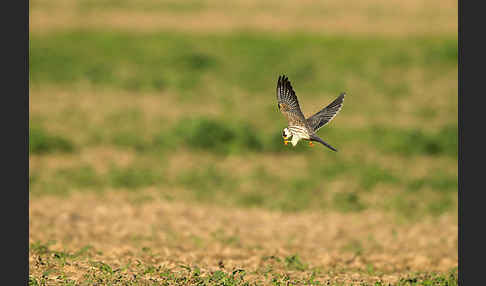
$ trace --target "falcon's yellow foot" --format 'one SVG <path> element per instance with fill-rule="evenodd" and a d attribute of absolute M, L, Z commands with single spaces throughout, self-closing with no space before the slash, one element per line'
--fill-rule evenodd
<path fill-rule="evenodd" d="M 309 141 L 309 146 L 313 147 L 314 145 L 312 141 Z"/>
<path fill-rule="evenodd" d="M 290 141 L 284 140 L 284 144 L 287 145 L 288 145 L 288 142 Z"/>

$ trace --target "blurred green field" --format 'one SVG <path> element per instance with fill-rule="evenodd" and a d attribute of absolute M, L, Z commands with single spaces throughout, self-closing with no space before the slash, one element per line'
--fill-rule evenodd
<path fill-rule="evenodd" d="M 232 35 L 192 35 L 166 32 L 140 35 L 133 33 L 86 31 L 73 31 L 31 37 L 30 74 L 32 98 L 30 151 L 40 165 L 67 152 L 77 162 L 68 168 L 31 168 L 31 194 L 64 193 L 72 190 L 134 189 L 156 186 L 169 197 L 189 197 L 217 203 L 296 210 L 312 208 L 350 210 L 358 211 L 367 208 L 383 208 L 416 215 L 439 214 L 456 209 L 457 171 L 457 38 L 451 37 L 396 39 L 357 37 L 316 36 L 301 34 L 279 35 L 240 33 Z M 311 149 L 303 144 L 290 149 L 282 144 L 281 129 L 287 125 L 275 104 L 275 81 L 280 72 L 288 74 L 299 97 L 305 113 L 310 114 L 330 102 L 341 90 L 348 93 L 342 114 L 319 134 L 341 151 L 335 154 L 319 147 Z M 129 167 L 120 167 L 115 160 L 105 173 L 75 159 L 100 147 L 134 155 Z M 196 168 L 171 168 L 170 161 L 178 161 L 179 151 L 195 162 L 202 153 L 205 162 Z M 165 104 L 159 104 L 159 109 L 145 115 L 145 99 L 148 95 L 152 102 L 164 97 Z M 264 164 L 270 158 L 275 165 L 285 162 L 293 169 L 292 176 L 283 175 L 278 165 L 268 170 Z M 334 192 L 332 186 L 339 182 L 344 182 L 343 191 Z M 417 175 L 415 166 L 420 160 L 426 170 Z M 384 191 L 383 201 L 377 203 L 372 198 Z M 182 187 L 186 192 L 173 194 L 172 187 Z M 45 108 L 35 108 L 38 101 L 46 102 Z M 235 171 L 240 163 L 246 166 L 241 173 Z M 219 167 L 229 161 L 236 161 L 233 166 Z M 298 163 L 291 159 L 298 156 Z"/>
<path fill-rule="evenodd" d="M 29 188 L 31 206 L 49 197 L 69 199 L 77 195 L 129 195 L 135 204 L 156 198 L 166 202 L 185 203 L 206 207 L 254 209 L 298 215 L 308 212 L 349 215 L 376 212 L 390 218 L 398 225 L 419 223 L 424 220 L 444 220 L 457 225 L 458 88 L 457 9 L 452 2 L 443 2 L 355 1 L 349 6 L 336 2 L 234 1 L 234 6 L 220 1 L 75 1 L 37 0 L 30 2 L 30 32 L 29 69 L 30 73 Z M 311 115 L 336 98 L 341 91 L 347 93 L 342 110 L 332 122 L 319 131 L 319 136 L 340 151 L 335 153 L 319 145 L 312 148 L 302 142 L 294 148 L 282 144 L 281 131 L 288 124 L 277 108 L 275 90 L 279 74 L 288 74 L 305 115 Z M 35 245 L 47 243 L 41 234 L 35 232 L 31 238 Z M 34 253 L 30 255 L 51 255 L 49 251 Z"/>

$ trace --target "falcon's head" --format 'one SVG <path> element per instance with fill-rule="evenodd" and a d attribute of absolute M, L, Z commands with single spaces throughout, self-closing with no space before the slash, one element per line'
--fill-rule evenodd
<path fill-rule="evenodd" d="M 284 140 L 284 144 L 287 145 L 289 141 L 288 141 L 292 135 L 289 129 L 287 127 L 285 128 L 284 128 L 282 132 L 282 136 Z"/>

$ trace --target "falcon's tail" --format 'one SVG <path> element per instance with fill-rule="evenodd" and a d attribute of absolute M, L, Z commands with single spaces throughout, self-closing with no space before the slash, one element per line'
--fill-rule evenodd
<path fill-rule="evenodd" d="M 338 150 L 333 147 L 327 143 L 317 136 L 315 135 L 310 135 L 310 140 L 312 141 L 316 141 L 322 144 L 332 150 L 337 152 Z"/>

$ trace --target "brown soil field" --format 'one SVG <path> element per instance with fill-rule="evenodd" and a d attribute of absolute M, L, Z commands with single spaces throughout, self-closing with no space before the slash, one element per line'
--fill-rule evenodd
<path fill-rule="evenodd" d="M 285 213 L 255 209 L 222 208 L 217 206 L 165 201 L 155 191 L 148 190 L 142 194 L 109 192 L 99 195 L 77 193 L 66 198 L 44 196 L 30 200 L 29 215 L 30 243 L 49 243 L 51 250 L 74 252 L 88 245 L 92 248 L 90 257 L 62 267 L 73 281 L 80 281 L 92 268 L 90 261 L 102 261 L 116 268 L 134 261 L 169 268 L 176 268 L 180 265 L 196 266 L 205 271 L 214 271 L 223 267 L 230 270 L 243 268 L 248 272 L 254 271 L 249 280 L 265 282 L 262 271 L 270 265 L 274 271 L 289 271 L 278 260 L 293 255 L 298 255 L 307 268 L 301 271 L 293 270 L 287 273 L 296 277 L 307 274 L 310 269 L 321 269 L 316 278 L 325 281 L 356 283 L 366 281 L 371 282 L 379 280 L 394 283 L 405 274 L 423 271 L 446 271 L 458 265 L 458 234 L 457 217 L 449 214 L 434 218 L 430 217 L 418 222 L 397 222 L 385 213 L 369 210 L 358 213 L 315 212 Z M 35 252 L 31 250 L 29 268 L 31 275 L 40 276 L 46 269 Z M 56 276 L 55 272 L 45 276 Z"/>
<path fill-rule="evenodd" d="M 337 1 L 266 1 L 262 3 L 258 1 L 233 1 L 229 3 L 220 0 L 206 1 L 189 1 L 182 4 L 176 1 L 120 1 L 119 5 L 112 1 L 86 1 L 82 3 L 74 1 L 46 0 L 35 0 L 30 3 L 30 31 L 38 33 L 77 28 L 108 28 L 139 31 L 170 30 L 177 30 L 195 32 L 229 32 L 236 29 L 252 29 L 272 31 L 306 31 L 315 33 L 338 34 L 374 34 L 391 36 L 453 34 L 457 33 L 457 1 L 429 1 L 425 2 L 417 0 L 407 1 L 386 1 L 382 0 L 362 1 L 356 0 L 343 2 Z"/>

